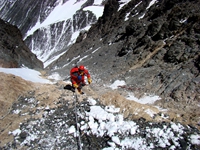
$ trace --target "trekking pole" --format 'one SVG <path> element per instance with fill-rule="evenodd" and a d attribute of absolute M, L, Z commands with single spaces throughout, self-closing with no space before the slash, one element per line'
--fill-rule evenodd
<path fill-rule="evenodd" d="M 75 98 L 75 114 L 76 124 L 78 135 L 78 149 L 81 150 L 82 150 L 81 139 L 80 134 L 80 130 L 78 124 L 78 120 L 77 111 L 76 102 L 78 101 L 78 97 L 76 93 L 73 93 L 73 94 Z"/>

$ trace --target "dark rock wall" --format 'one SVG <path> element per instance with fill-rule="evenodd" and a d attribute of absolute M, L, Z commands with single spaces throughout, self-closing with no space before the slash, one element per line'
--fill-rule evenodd
<path fill-rule="evenodd" d="M 0 65 L 1 67 L 10 68 L 16 68 L 24 66 L 31 68 L 40 69 L 44 68 L 43 67 L 43 63 L 37 59 L 36 55 L 33 54 L 28 47 L 27 47 L 22 39 L 22 35 L 20 31 L 17 27 L 5 22 L 4 21 L 0 19 Z"/>
<path fill-rule="evenodd" d="M 57 0 L 44 0 L 46 1 L 37 0 L 31 1 L 33 0 L 28 1 L 24 0 L 16 0 L 12 2 L 5 0 L 5 2 L 4 6 L 7 7 L 0 10 L 0 16 L 2 19 L 7 21 L 12 24 L 17 26 L 21 31 L 23 36 L 25 36 L 25 35 L 30 28 L 31 27 L 33 27 L 37 21 L 43 22 L 52 10 L 57 4 Z"/>
<path fill-rule="evenodd" d="M 117 1 L 111 0 L 105 6 L 104 13 L 97 23 L 93 25 L 87 34 L 87 39 L 73 45 L 69 51 L 48 68 L 54 71 L 55 65 L 59 68 L 65 65 L 65 69 L 56 69 L 61 75 L 66 76 L 73 65 L 77 63 L 85 64 L 93 74 L 93 79 L 97 82 L 104 80 L 104 82 L 108 83 L 117 79 L 124 79 L 128 85 L 135 87 L 140 90 L 141 93 L 149 93 L 161 95 L 163 99 L 178 101 L 183 100 L 186 102 L 199 101 L 200 97 L 199 65 L 200 51 L 200 34 L 199 30 L 200 24 L 200 1 L 196 0 L 191 1 L 185 0 L 184 1 L 180 0 L 173 1 L 165 0 L 159 1 L 147 9 L 146 9 L 150 2 L 150 0 L 145 1 L 133 0 L 119 11 L 118 12 L 119 5 Z M 80 62 L 83 57 L 85 59 Z M 78 56 L 80 58 L 74 58 Z"/>

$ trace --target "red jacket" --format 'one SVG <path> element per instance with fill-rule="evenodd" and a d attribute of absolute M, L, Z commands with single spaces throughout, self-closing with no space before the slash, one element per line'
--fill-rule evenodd
<path fill-rule="evenodd" d="M 75 68 L 72 68 L 70 72 L 71 80 L 72 84 L 76 84 L 85 83 L 84 76 L 87 76 L 87 78 L 90 78 L 90 75 L 87 69 L 84 69 L 83 73 L 82 71 L 82 76 L 80 73 L 79 70 L 79 68 L 77 67 L 73 67 Z M 81 77 L 82 77 L 81 80 L 78 80 L 78 75 L 79 77 L 81 75 Z"/>

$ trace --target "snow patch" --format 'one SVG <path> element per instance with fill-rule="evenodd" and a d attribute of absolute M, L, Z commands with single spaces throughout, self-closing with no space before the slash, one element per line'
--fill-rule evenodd
<path fill-rule="evenodd" d="M 11 132 L 9 132 L 9 134 L 13 134 L 15 136 L 19 135 L 21 132 L 21 130 L 19 129 L 17 129 Z"/>
<path fill-rule="evenodd" d="M 61 76 L 56 72 L 54 73 L 49 76 L 48 75 L 48 79 L 51 79 L 56 80 L 58 80 L 56 81 L 61 80 Z"/>
<path fill-rule="evenodd" d="M 153 118 L 153 116 L 157 113 L 155 112 L 150 109 L 147 109 L 143 112 L 145 112 Z"/>
<path fill-rule="evenodd" d="M 103 14 L 104 6 L 89 6 L 83 9 L 85 11 L 89 11 L 93 12 L 96 16 L 98 18 L 102 16 Z"/>
<path fill-rule="evenodd" d="M 3 72 L 8 74 L 12 74 L 20 77 L 24 79 L 25 80 L 33 82 L 45 83 L 52 84 L 52 82 L 46 79 L 44 79 L 41 77 L 41 73 L 35 70 L 26 68 L 0 68 L 0 72 Z"/>
<path fill-rule="evenodd" d="M 126 85 L 125 81 L 121 80 L 116 80 L 114 83 L 109 86 L 109 88 L 110 86 L 113 90 L 118 88 L 118 86 L 121 86 Z"/>
<path fill-rule="evenodd" d="M 152 104 L 156 101 L 162 99 L 158 96 L 154 95 L 145 95 L 142 97 L 138 99 L 139 98 L 135 97 L 132 93 L 129 93 L 127 97 L 126 98 L 126 99 L 135 101 L 136 102 L 143 104 Z"/>
<path fill-rule="evenodd" d="M 88 101 L 90 106 L 91 105 L 93 105 L 91 106 L 96 105 L 96 101 L 92 98 L 90 98 L 86 101 Z"/>
<path fill-rule="evenodd" d="M 146 7 L 146 11 L 148 9 L 153 5 L 159 1 L 156 0 L 152 0 L 149 4 L 147 8 Z"/>
<path fill-rule="evenodd" d="M 113 106 L 106 106 L 105 109 L 107 112 L 116 113 L 118 113 L 120 110 L 120 108 L 115 108 L 115 106 L 111 105 Z"/>
<path fill-rule="evenodd" d="M 128 4 L 131 0 L 120 0 L 119 2 L 120 6 L 118 10 L 119 11 L 124 5 Z"/>
<path fill-rule="evenodd" d="M 200 135 L 194 135 L 194 134 L 190 136 L 191 140 L 192 145 L 193 144 L 200 145 Z"/>

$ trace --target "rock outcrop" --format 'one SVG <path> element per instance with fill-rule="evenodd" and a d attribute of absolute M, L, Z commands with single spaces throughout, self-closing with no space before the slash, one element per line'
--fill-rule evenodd
<path fill-rule="evenodd" d="M 32 53 L 28 47 L 27 47 L 22 39 L 22 35 L 20 31 L 17 27 L 10 24 L 0 19 L 0 63 L 0 67 L 9 68 L 16 68 L 24 66 L 30 68 L 39 69 L 43 69 L 43 63 L 39 60 L 37 59 L 36 55 Z"/>
<path fill-rule="evenodd" d="M 67 74 L 72 66 L 77 63 L 85 64 L 93 74 L 94 79 L 98 82 L 102 80 L 105 82 L 111 82 L 117 79 L 124 79 L 128 85 L 141 89 L 138 93 L 153 93 L 159 95 L 163 98 L 163 103 L 166 103 L 167 101 L 182 102 L 190 104 L 194 102 L 198 102 L 200 98 L 199 84 L 200 82 L 199 70 L 200 56 L 199 48 L 200 43 L 199 39 L 200 35 L 199 29 L 200 23 L 200 18 L 199 1 L 184 1 L 178 0 L 173 2 L 168 0 L 158 1 L 154 4 L 150 6 L 150 1 L 131 1 L 121 9 L 119 9 L 119 3 L 115 0 L 110 0 L 105 6 L 104 12 L 103 16 L 99 18 L 98 22 L 91 27 L 87 34 L 87 38 L 80 42 L 75 44 L 59 59 L 48 68 L 53 72 L 58 71 L 63 76 Z M 61 66 L 65 66 L 63 70 Z M 55 70 L 54 68 L 60 68 Z"/>

